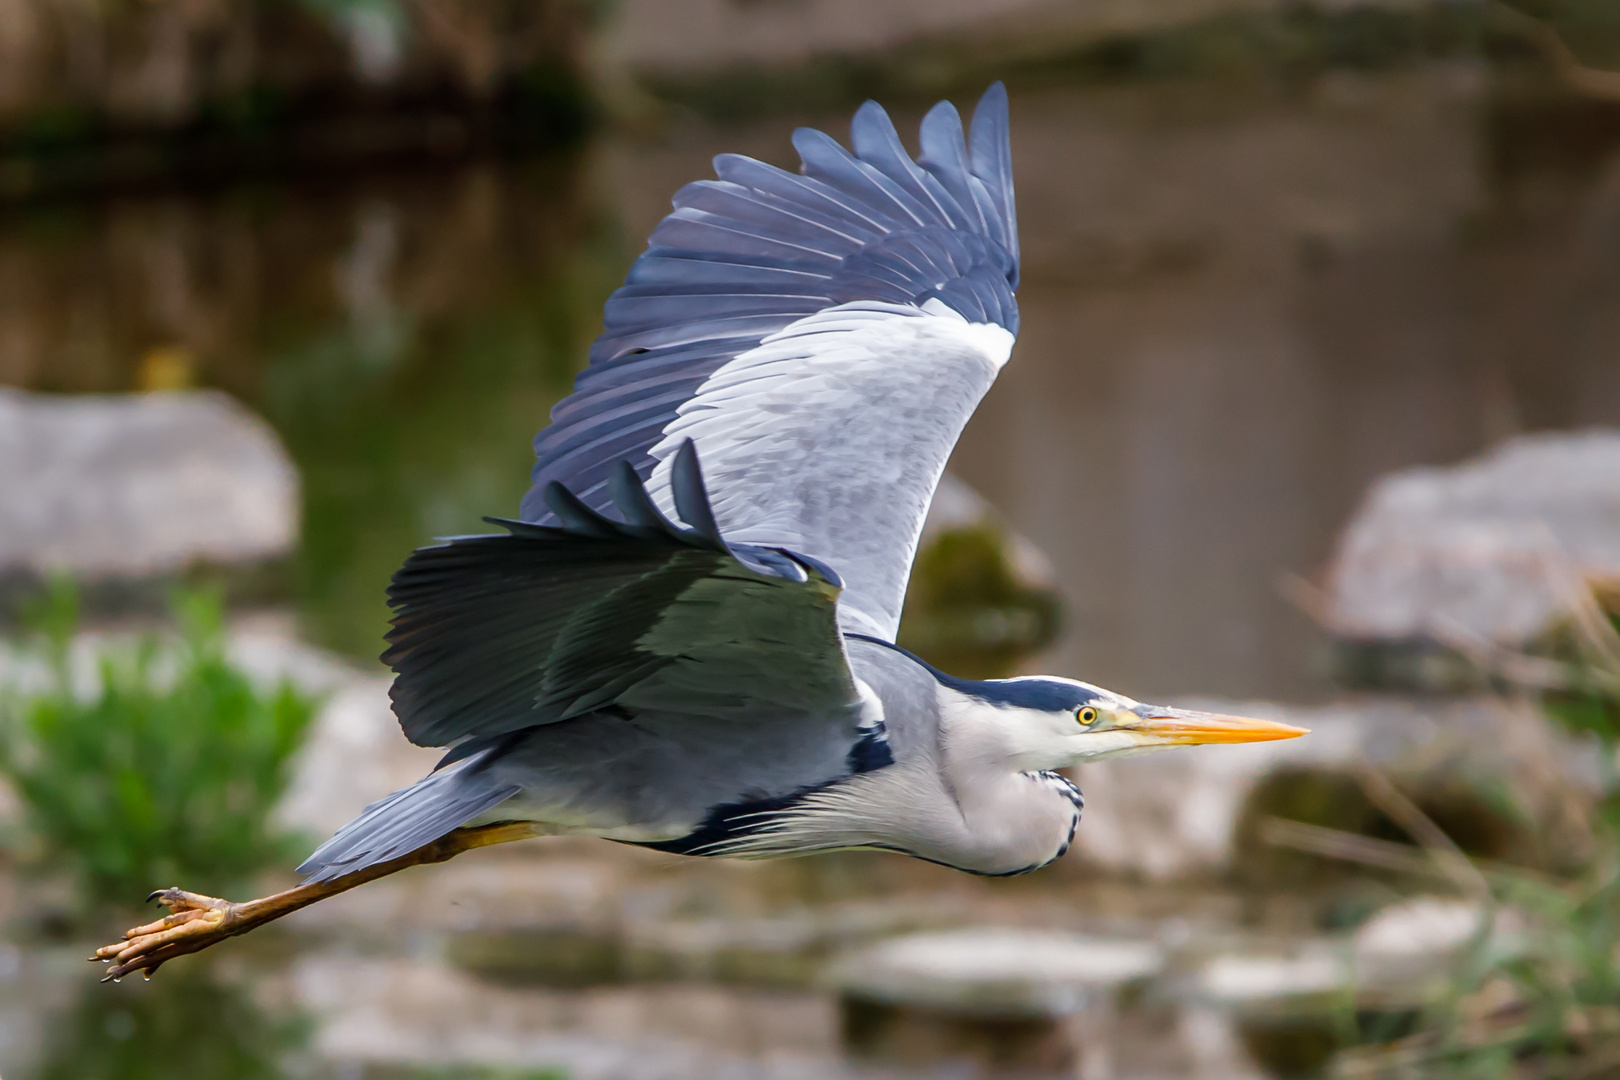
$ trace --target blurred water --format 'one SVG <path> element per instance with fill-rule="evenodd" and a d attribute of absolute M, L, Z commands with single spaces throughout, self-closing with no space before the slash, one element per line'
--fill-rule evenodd
<path fill-rule="evenodd" d="M 320 187 L 283 187 L 12 209 L 0 213 L 0 382 L 59 391 L 113 391 L 192 384 L 223 386 L 269 417 L 299 465 L 304 487 L 304 531 L 295 573 L 304 627 L 315 640 L 357 656 L 376 656 L 386 616 L 382 588 L 407 551 L 435 535 L 481 530 L 481 514 L 510 514 L 527 485 L 529 442 L 554 400 L 563 394 L 599 320 L 600 303 L 626 262 L 610 217 L 581 190 L 579 159 L 476 165 L 449 172 L 342 180 Z"/>
<path fill-rule="evenodd" d="M 1331 73 L 1300 93 L 1181 85 L 1015 92 L 1015 152 L 1026 263 L 1018 353 L 968 430 L 952 464 L 1052 556 L 1067 603 L 1067 634 L 1046 666 L 1144 696 L 1191 692 L 1300 698 L 1314 695 L 1311 624 L 1280 596 L 1280 575 L 1316 572 L 1368 481 L 1393 467 L 1458 459 L 1513 431 L 1620 422 L 1620 167 L 1611 151 L 1612 126 L 1575 105 L 1502 99 L 1479 67 L 1459 63 L 1383 76 Z M 358 656 L 374 655 L 384 619 L 382 584 L 408 548 L 435 535 L 480 529 L 480 515 L 510 513 L 526 483 L 529 440 L 584 354 L 605 297 L 680 183 L 706 174 L 711 154 L 732 149 L 787 163 L 787 129 L 803 120 L 844 132 L 843 116 L 781 116 L 739 129 L 677 120 L 646 136 L 609 135 L 562 159 L 306 185 L 15 208 L 0 213 L 0 382 L 59 390 L 118 390 L 188 381 L 224 386 L 261 409 L 282 433 L 305 475 L 307 526 L 298 568 L 299 605 L 312 637 Z M 1553 123 L 1578 137 L 1540 138 Z"/>

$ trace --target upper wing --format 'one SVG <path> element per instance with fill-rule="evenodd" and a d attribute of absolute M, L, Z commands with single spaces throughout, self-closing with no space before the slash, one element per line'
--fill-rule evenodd
<path fill-rule="evenodd" d="M 725 543 L 715 529 L 693 447 L 688 443 L 672 462 L 676 504 L 693 529 L 676 528 L 655 509 L 642 483 L 625 465 L 611 486 L 623 524 L 600 516 L 557 485 L 548 493 L 559 527 L 505 521 L 509 534 L 459 538 L 414 552 L 396 574 L 389 595 L 395 612 L 385 660 L 398 673 L 390 694 L 405 735 L 419 745 L 444 746 L 469 736 L 493 736 L 618 706 L 705 717 L 846 718 L 854 725 L 860 705 L 836 623 L 837 576 L 814 561 L 788 552 Z"/>
<path fill-rule="evenodd" d="M 613 463 L 627 459 L 665 514 L 679 509 L 670 487 L 670 461 L 682 441 L 694 439 L 702 453 L 719 528 L 732 541 L 790 548 L 832 565 L 845 581 L 839 616 L 846 629 L 893 639 L 926 507 L 961 429 L 1009 355 L 1016 328 L 1017 240 L 1005 90 L 998 82 L 983 96 L 966 139 L 956 109 L 942 101 L 922 121 L 920 159 L 910 159 L 882 107 L 868 101 L 852 121 L 853 155 L 821 132 L 801 128 L 794 135 L 801 175 L 732 154 L 715 158 L 718 180 L 688 184 L 605 309 L 605 328 L 574 391 L 552 411 L 552 425 L 537 436 L 534 485 L 521 506 L 527 521 L 554 521 L 542 493 L 560 480 L 596 510 L 607 507 Z"/>

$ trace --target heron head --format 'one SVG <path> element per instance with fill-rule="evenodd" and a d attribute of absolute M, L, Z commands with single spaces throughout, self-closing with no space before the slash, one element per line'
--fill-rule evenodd
<path fill-rule="evenodd" d="M 1270 741 L 1307 735 L 1307 729 L 1275 721 L 1146 704 L 1089 684 L 1052 677 L 1026 677 L 969 684 L 958 682 L 957 688 L 995 710 L 1020 768 L 1056 768 L 1179 746 Z"/>
<path fill-rule="evenodd" d="M 1074 762 L 1091 761 L 1173 747 L 1204 744 L 1260 742 L 1294 738 L 1308 733 L 1307 729 L 1271 720 L 1123 701 L 1105 693 L 1079 704 L 1070 716 L 1078 729 L 1068 737 Z"/>

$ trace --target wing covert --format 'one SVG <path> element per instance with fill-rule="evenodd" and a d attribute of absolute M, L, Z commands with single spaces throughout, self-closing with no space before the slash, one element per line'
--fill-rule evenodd
<path fill-rule="evenodd" d="M 384 660 L 398 673 L 390 693 L 404 734 L 419 745 L 445 746 L 470 737 L 491 737 L 617 707 L 712 719 L 859 715 L 859 699 L 836 624 L 837 575 L 794 553 L 724 542 L 712 528 L 679 529 L 656 509 L 640 480 L 625 466 L 613 483 L 620 522 L 598 514 L 558 486 L 550 492 L 558 526 L 504 521 L 508 534 L 462 537 L 412 553 L 389 589 L 395 618 Z M 688 515 L 713 527 L 695 451 L 689 443 L 676 459 L 678 501 Z"/>

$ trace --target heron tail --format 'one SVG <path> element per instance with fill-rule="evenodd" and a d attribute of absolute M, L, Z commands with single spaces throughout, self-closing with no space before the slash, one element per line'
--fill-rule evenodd
<path fill-rule="evenodd" d="M 518 793 L 520 787 L 502 782 L 491 773 L 487 753 L 469 757 L 451 766 L 443 767 L 414 784 L 367 806 L 357 818 L 345 825 L 296 869 L 309 882 L 326 882 L 406 854 L 436 840 Z"/>

